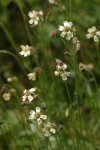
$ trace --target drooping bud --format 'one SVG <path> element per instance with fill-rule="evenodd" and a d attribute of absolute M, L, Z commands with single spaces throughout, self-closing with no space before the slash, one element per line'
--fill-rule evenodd
<path fill-rule="evenodd" d="M 55 58 L 57 64 L 62 65 L 63 65 L 63 62 L 59 59 L 57 59 Z"/>
<path fill-rule="evenodd" d="M 43 101 L 41 108 L 42 107 L 43 110 L 46 110 L 46 105 Z"/>
<path fill-rule="evenodd" d="M 57 32 L 56 29 L 55 31 L 51 31 L 49 35 L 50 38 L 54 38 L 56 36 Z"/>

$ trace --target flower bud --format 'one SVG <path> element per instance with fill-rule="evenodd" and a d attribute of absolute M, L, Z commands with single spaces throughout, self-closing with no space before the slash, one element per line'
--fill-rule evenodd
<path fill-rule="evenodd" d="M 21 106 L 24 106 L 28 105 L 29 102 L 27 101 L 23 101 L 22 103 L 21 101 Z"/>
<path fill-rule="evenodd" d="M 63 128 L 63 125 L 60 125 L 58 129 L 58 132 L 63 130 L 64 126 Z"/>
<path fill-rule="evenodd" d="M 57 59 L 55 58 L 57 64 L 62 65 L 63 65 L 63 62 L 59 59 Z"/>
<path fill-rule="evenodd" d="M 73 37 L 72 41 L 74 45 L 75 44 L 76 44 L 78 40 L 78 38 L 77 37 Z"/>
<path fill-rule="evenodd" d="M 57 31 L 55 30 L 56 31 L 51 31 L 49 35 L 50 38 L 54 38 L 56 35 Z"/>
<path fill-rule="evenodd" d="M 46 110 L 46 105 L 43 101 L 41 108 L 42 107 L 43 110 Z"/>
<path fill-rule="evenodd" d="M 76 51 L 79 52 L 81 51 L 81 45 L 79 41 L 77 41 L 76 46 Z"/>

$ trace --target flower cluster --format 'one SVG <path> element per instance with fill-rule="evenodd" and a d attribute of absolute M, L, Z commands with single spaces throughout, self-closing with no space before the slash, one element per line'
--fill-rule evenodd
<path fill-rule="evenodd" d="M 38 94 L 37 89 L 35 86 L 34 88 L 32 88 L 28 90 L 25 89 L 23 92 L 22 100 L 23 102 L 28 101 L 30 102 L 38 98 Z"/>
<path fill-rule="evenodd" d="M 29 119 L 30 121 L 35 120 L 37 121 L 38 125 L 41 125 L 41 123 L 43 127 L 42 130 L 44 134 L 44 136 L 48 137 L 49 135 L 50 137 L 50 133 L 51 133 L 55 134 L 56 132 L 56 125 L 55 124 L 50 122 L 44 123 L 42 122 L 45 121 L 47 118 L 47 116 L 42 114 L 41 111 L 40 107 L 36 107 L 36 110 L 35 111 L 31 110 L 30 113 Z"/>
<path fill-rule="evenodd" d="M 67 67 L 67 65 L 60 60 L 58 59 L 56 59 L 56 63 L 57 63 L 56 67 L 56 71 L 54 72 L 55 74 L 55 76 L 61 76 L 62 77 L 62 81 L 63 79 L 64 81 L 68 79 L 67 78 L 71 75 L 69 71 L 66 71 Z"/>
<path fill-rule="evenodd" d="M 94 42 L 98 43 L 99 42 L 100 34 L 100 30 L 99 32 L 95 26 L 93 26 L 87 30 L 88 32 L 88 34 L 86 34 L 87 39 L 93 38 Z"/>
<path fill-rule="evenodd" d="M 47 116 L 42 114 L 41 115 L 40 107 L 36 107 L 36 111 L 31 110 L 30 113 L 29 120 L 37 120 L 38 125 L 41 125 L 43 120 L 46 120 L 47 118 Z"/>
<path fill-rule="evenodd" d="M 65 39 L 69 40 L 74 36 L 75 28 L 73 27 L 73 23 L 72 22 L 64 21 L 63 26 L 59 26 L 58 30 L 62 32 L 61 35 L 61 36 L 67 38 Z"/>
<path fill-rule="evenodd" d="M 43 22 L 43 12 L 41 11 L 37 11 L 33 10 L 33 11 L 28 13 L 29 18 L 30 16 L 29 24 L 33 25 L 32 24 L 35 26 L 39 24 L 41 22 Z"/>
<path fill-rule="evenodd" d="M 22 51 L 18 53 L 21 55 L 25 57 L 30 56 L 31 55 L 31 51 L 32 47 L 27 45 L 26 46 L 22 45 L 20 46 L 22 49 Z"/>

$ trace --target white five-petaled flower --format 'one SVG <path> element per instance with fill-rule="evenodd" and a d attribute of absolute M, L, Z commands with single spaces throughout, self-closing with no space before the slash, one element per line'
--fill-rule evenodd
<path fill-rule="evenodd" d="M 55 74 L 55 76 L 61 76 L 63 80 L 68 80 L 66 79 L 70 76 L 70 72 L 66 71 L 67 67 L 67 65 L 65 63 L 61 62 L 62 63 L 58 63 L 56 66 L 56 71 L 54 72 Z"/>
<path fill-rule="evenodd" d="M 88 34 L 86 34 L 87 39 L 93 38 L 94 40 L 94 42 L 98 43 L 99 42 L 100 34 L 100 30 L 99 32 L 95 26 L 93 26 L 87 30 L 88 32 Z"/>
<path fill-rule="evenodd" d="M 37 89 L 35 86 L 34 88 L 32 88 L 28 90 L 25 89 L 23 92 L 22 101 L 27 101 L 31 102 L 33 100 L 37 99 L 38 96 Z"/>
<path fill-rule="evenodd" d="M 50 133 L 55 134 L 56 132 L 56 125 L 54 123 L 48 122 L 42 125 L 44 126 L 43 129 L 44 136 L 48 137 L 49 135 L 50 137 Z"/>
<path fill-rule="evenodd" d="M 33 11 L 28 13 L 29 18 L 30 16 L 29 24 L 33 25 L 32 24 L 35 26 L 39 24 L 41 22 L 43 22 L 43 12 L 41 11 L 37 11 L 33 10 Z"/>
<path fill-rule="evenodd" d="M 64 24 L 63 26 L 59 26 L 58 30 L 62 32 L 61 35 L 61 36 L 67 38 L 65 39 L 69 40 L 74 36 L 75 28 L 73 27 L 73 23 L 72 22 L 64 21 L 63 25 Z"/>
<path fill-rule="evenodd" d="M 18 53 L 21 55 L 25 57 L 29 56 L 30 54 L 31 56 L 31 51 L 32 47 L 27 45 L 26 46 L 22 45 L 20 46 L 22 49 L 22 51 Z"/>
<path fill-rule="evenodd" d="M 29 80 L 35 81 L 36 79 L 36 72 L 31 72 L 33 73 L 29 73 L 28 76 Z"/>
<path fill-rule="evenodd" d="M 36 111 L 31 110 L 30 113 L 29 120 L 37 120 L 38 125 L 41 125 L 44 119 L 45 121 L 47 118 L 47 116 L 42 114 L 41 113 L 40 107 L 36 107 Z"/>
<path fill-rule="evenodd" d="M 11 94 L 9 93 L 4 93 L 2 96 L 5 101 L 9 101 L 11 97 Z"/>

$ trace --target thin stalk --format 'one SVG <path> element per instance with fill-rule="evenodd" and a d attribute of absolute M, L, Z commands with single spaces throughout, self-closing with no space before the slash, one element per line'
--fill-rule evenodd
<path fill-rule="evenodd" d="M 49 143 L 51 150 L 53 150 L 50 140 L 49 139 Z"/>
<path fill-rule="evenodd" d="M 48 140 L 49 139 L 45 138 L 46 144 L 46 149 L 49 150 L 48 145 Z"/>
<path fill-rule="evenodd" d="M 69 4 L 70 12 L 70 20 L 72 20 L 72 2 L 73 1 L 69 0 Z"/>
<path fill-rule="evenodd" d="M 14 58 L 16 59 L 23 71 L 26 76 L 27 76 L 26 70 L 24 68 L 18 57 L 14 54 L 6 50 L 0 50 L 0 54 L 6 54 L 10 55 Z"/>
<path fill-rule="evenodd" d="M 100 58 L 99 47 L 98 46 L 100 45 L 96 45 L 97 54 L 98 60 L 98 65 L 100 71 Z"/>
<path fill-rule="evenodd" d="M 20 11 L 22 15 L 25 26 L 28 37 L 31 45 L 33 45 L 32 42 L 32 38 L 28 27 L 26 17 L 22 8 L 21 1 L 19 0 L 18 4 Z"/>
<path fill-rule="evenodd" d="M 15 43 L 15 42 L 12 37 L 11 35 L 3 23 L 0 23 L 0 25 L 5 33 L 8 39 L 17 53 L 18 53 L 18 49 L 16 44 Z"/>
<path fill-rule="evenodd" d="M 62 150 L 64 150 L 64 149 L 60 136 L 58 132 L 57 133 L 58 137 Z"/>

